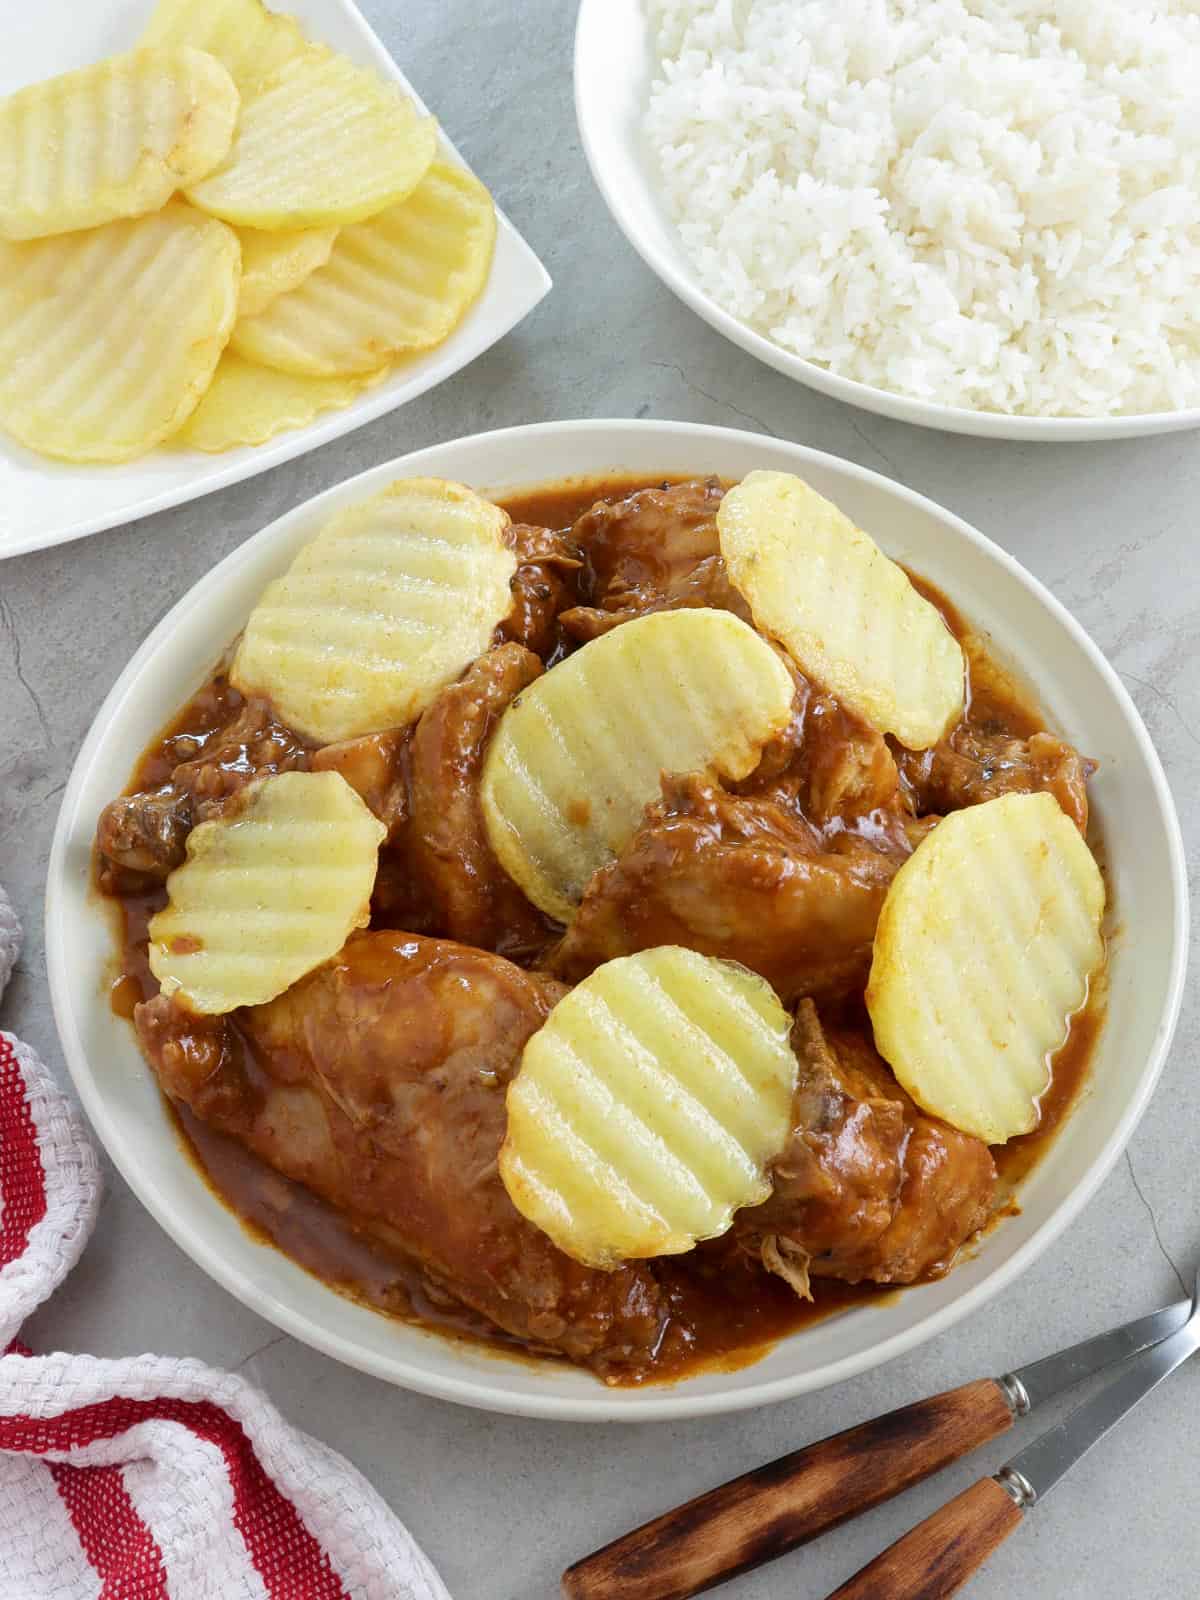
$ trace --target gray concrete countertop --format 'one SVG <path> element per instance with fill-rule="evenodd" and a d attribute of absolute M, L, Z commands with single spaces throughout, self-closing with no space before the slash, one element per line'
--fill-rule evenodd
<path fill-rule="evenodd" d="M 65 1078 L 46 991 L 41 922 L 43 880 L 59 796 L 91 717 L 129 655 L 171 604 L 217 560 L 270 520 L 329 485 L 407 449 L 496 426 L 568 416 L 649 416 L 725 424 L 788 437 L 867 465 L 931 495 L 1008 547 L 1077 615 L 1122 675 L 1159 746 L 1191 846 L 1200 823 L 1200 635 L 1194 510 L 1200 499 L 1200 437 L 1184 434 L 1110 445 L 1050 447 L 959 439 L 858 413 L 794 385 L 725 342 L 663 289 L 623 241 L 594 189 L 576 138 L 571 91 L 572 5 L 552 0 L 360 0 L 370 20 L 556 278 L 554 292 L 514 335 L 438 391 L 326 448 L 233 489 L 80 543 L 0 564 L 0 873 L 26 925 L 27 945 L 0 1016 Z M 151 1350 L 191 1355 L 252 1377 L 294 1421 L 348 1455 L 415 1531 L 458 1600 L 552 1600 L 561 1566 L 640 1519 L 772 1456 L 910 1400 L 1039 1355 L 1178 1295 L 1199 1249 L 1200 1005 L 1187 1002 L 1166 1077 L 1128 1152 L 1082 1218 L 1003 1298 L 911 1355 L 842 1387 L 774 1408 L 706 1422 L 628 1427 L 553 1425 L 472 1412 L 384 1386 L 299 1345 L 241 1307 L 181 1255 L 111 1171 L 98 1232 L 69 1282 L 25 1330 L 31 1345 L 115 1355 Z M 1088 1459 L 992 1561 L 969 1592 L 981 1600 L 1020 1594 L 1102 1600 L 1194 1594 L 1200 1559 L 1200 1490 L 1194 1460 L 1200 1368 L 1181 1372 Z M 1003 1440 L 937 1481 L 726 1589 L 730 1600 L 820 1598 L 904 1529 L 1012 1451 Z"/>

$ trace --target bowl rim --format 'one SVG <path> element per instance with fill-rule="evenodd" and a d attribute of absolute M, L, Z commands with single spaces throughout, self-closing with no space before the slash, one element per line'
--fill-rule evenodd
<path fill-rule="evenodd" d="M 76 993 L 65 958 L 64 925 L 68 896 L 67 854 L 87 773 L 126 697 L 183 615 L 208 602 L 230 572 L 252 559 L 254 553 L 363 479 L 404 474 L 407 461 L 457 449 L 486 443 L 614 434 L 614 448 L 629 431 L 728 446 L 760 446 L 764 441 L 754 432 L 686 422 L 615 418 L 554 421 L 485 431 L 407 453 L 335 484 L 276 518 L 215 564 L 170 607 L 132 656 L 101 705 L 74 761 L 59 810 L 48 863 L 44 911 L 47 970 L 54 1018 L 72 1081 L 91 1124 L 130 1189 L 185 1254 L 244 1305 L 292 1336 L 343 1363 L 412 1390 L 480 1409 L 561 1421 L 657 1421 L 716 1415 L 794 1398 L 883 1365 L 951 1327 L 1006 1288 L 1054 1242 L 1079 1215 L 1117 1162 L 1157 1086 L 1172 1040 L 1183 996 L 1189 939 L 1188 886 L 1183 840 L 1170 789 L 1148 732 L 1124 684 L 1079 622 L 1009 553 L 938 503 L 868 468 L 791 441 L 766 441 L 794 453 L 798 463 L 826 464 L 935 517 L 992 560 L 999 562 L 1068 635 L 1111 690 L 1131 730 L 1157 803 L 1169 860 L 1174 909 L 1166 1004 L 1158 1019 L 1146 1069 L 1108 1140 L 1091 1159 L 1084 1176 L 1022 1245 L 961 1295 L 865 1350 L 835 1359 L 817 1368 L 734 1390 L 689 1395 L 687 1383 L 639 1388 L 637 1406 L 611 1400 L 598 1383 L 595 1396 L 515 1393 L 503 1385 L 501 1360 L 496 1361 L 497 1381 L 435 1373 L 405 1356 L 383 1358 L 341 1334 L 320 1328 L 301 1310 L 264 1290 L 206 1240 L 139 1169 L 136 1149 L 108 1108 L 98 1075 L 93 1073 L 76 1021 Z M 82 1005 L 99 1003 L 89 994 Z"/>
<path fill-rule="evenodd" d="M 639 226 L 624 187 L 611 177 L 595 134 L 599 119 L 591 108 L 601 102 L 584 59 L 594 30 L 610 33 L 621 25 L 609 9 L 610 0 L 580 0 L 573 47 L 573 91 L 577 126 L 591 175 L 615 223 L 646 266 L 687 306 L 727 339 L 775 370 L 808 387 L 861 410 L 932 429 L 982 437 L 1047 443 L 1094 442 L 1200 428 L 1200 407 L 1098 417 L 1046 417 L 986 411 L 921 400 L 846 377 L 784 349 L 723 308 L 690 275 Z M 675 227 L 663 211 L 664 226 Z M 644 170 L 644 163 L 632 155 L 635 164 Z"/>

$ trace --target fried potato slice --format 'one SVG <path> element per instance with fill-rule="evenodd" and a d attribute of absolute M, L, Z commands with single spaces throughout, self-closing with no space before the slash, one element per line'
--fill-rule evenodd
<path fill-rule="evenodd" d="M 290 772 L 269 776 L 247 787 L 239 805 L 192 830 L 186 841 L 187 860 L 167 879 L 168 904 L 149 924 L 149 963 L 164 992 L 195 1013 L 224 1014 L 239 1006 L 266 1003 L 339 951 L 352 931 L 368 924 L 379 847 L 387 831 L 352 787 L 338 773 Z"/>
<path fill-rule="evenodd" d="M 22 240 L 52 236 L 158 210 L 176 190 L 204 177 L 221 162 L 231 147 L 240 104 L 238 92 L 228 72 L 216 58 L 193 49 L 141 49 L 27 87 L 0 101 L 0 237 Z"/>
<path fill-rule="evenodd" d="M 1038 1100 L 1050 1081 L 1050 1058 L 1066 1039 L 1071 1016 L 1085 1003 L 1091 976 L 1103 960 L 1104 885 L 1097 863 L 1078 831 L 1050 793 L 1006 795 L 948 815 L 918 847 L 891 884 L 879 921 L 866 999 L 877 1045 L 902 1085 L 924 1110 L 995 1145 L 1035 1128 L 1039 1119 Z"/>
<path fill-rule="evenodd" d="M 238 310 L 239 318 L 258 314 L 280 295 L 298 287 L 312 272 L 324 265 L 328 259 L 338 232 L 334 227 L 291 232 L 241 228 L 237 230 L 242 250 L 242 276 Z"/>
<path fill-rule="evenodd" d="M 338 513 L 298 555 L 287 573 L 269 585 L 248 619 L 231 671 L 231 679 L 241 691 L 269 696 L 288 725 L 319 743 L 330 743 L 407 724 L 489 644 L 493 630 L 509 611 L 516 558 L 506 541 L 509 516 L 462 485 L 435 479 L 398 480 L 377 496 Z"/>
<path fill-rule="evenodd" d="M 737 1208 L 762 1202 L 771 1193 L 766 1165 L 780 1153 L 788 1137 L 798 1064 L 789 1042 L 791 1019 L 766 981 L 746 969 L 678 946 L 664 946 L 605 963 L 561 1000 L 525 1047 L 519 1071 L 507 1090 L 508 1132 L 499 1159 L 499 1172 L 513 1204 L 568 1254 L 588 1266 L 612 1269 L 625 1260 L 681 1253 L 728 1230 Z"/>
<path fill-rule="evenodd" d="M 186 191 L 193 204 L 238 226 L 293 230 L 357 222 L 401 201 L 414 190 L 432 162 L 436 147 L 436 128 L 431 118 L 422 118 L 396 85 L 324 48 L 311 47 L 262 80 L 245 97 L 232 149 L 215 171 Z"/>
<path fill-rule="evenodd" d="M 432 347 L 447 338 L 483 289 L 490 267 L 497 227 L 490 193 L 469 172 L 436 162 L 409 198 L 366 222 L 340 230 L 328 262 L 290 293 L 274 299 L 262 314 L 238 321 L 233 346 L 247 358 L 287 371 L 324 375 L 368 370 L 399 354 Z"/>
<path fill-rule="evenodd" d="M 206 389 L 232 328 L 238 293 L 239 245 L 230 228 L 174 201 L 158 213 L 52 239 L 0 244 L 0 424 L 31 449 L 70 461 L 122 462 L 147 450 L 179 429 Z"/>
<path fill-rule="evenodd" d="M 222 62 L 243 93 L 311 46 L 292 15 L 270 12 L 259 0 L 159 0 L 142 36 L 142 44 L 175 47 L 187 45 L 208 52 Z"/>
<path fill-rule="evenodd" d="M 646 805 L 659 796 L 661 773 L 712 769 L 727 779 L 742 779 L 758 765 L 763 745 L 788 723 L 794 684 L 781 658 L 746 624 L 728 612 L 698 608 L 656 613 L 627 622 L 583 646 L 526 689 L 502 715 L 488 749 L 479 793 L 489 841 L 502 865 L 536 906 L 561 921 L 569 922 L 592 874 L 622 849 L 636 829 Z"/>
<path fill-rule="evenodd" d="M 182 447 L 217 453 L 240 446 L 262 444 L 283 431 L 305 426 L 323 411 L 344 408 L 366 389 L 383 380 L 390 369 L 384 368 L 373 374 L 326 378 L 301 377 L 258 366 L 227 350 L 218 364 L 209 388 L 172 442 Z"/>
<path fill-rule="evenodd" d="M 749 604 L 756 624 L 783 644 L 800 668 L 872 725 L 912 749 L 924 749 L 941 738 L 962 714 L 965 681 L 963 652 L 936 608 L 918 593 L 904 572 L 837 508 L 799 478 L 787 473 L 760 470 L 752 472 L 723 498 L 717 517 L 721 550 L 732 581 Z"/>

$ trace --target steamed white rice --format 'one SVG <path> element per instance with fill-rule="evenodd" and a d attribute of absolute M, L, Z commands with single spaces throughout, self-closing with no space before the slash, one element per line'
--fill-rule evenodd
<path fill-rule="evenodd" d="M 647 0 L 660 58 L 644 123 L 671 210 L 699 283 L 720 305 L 787 350 L 872 386 L 946 405 L 1041 416 L 1100 416 L 1200 406 L 1200 0 Z"/>

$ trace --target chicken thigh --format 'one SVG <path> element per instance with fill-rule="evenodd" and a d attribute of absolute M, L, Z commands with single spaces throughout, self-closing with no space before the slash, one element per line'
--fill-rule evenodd
<path fill-rule="evenodd" d="M 236 1021 L 192 1018 L 161 996 L 137 1008 L 139 1040 L 166 1090 L 200 1117 L 336 1207 L 370 1238 L 419 1267 L 437 1296 L 453 1296 L 523 1343 L 560 1352 L 604 1372 L 647 1359 L 662 1338 L 668 1315 L 659 1286 L 643 1264 L 605 1273 L 576 1264 L 515 1210 L 497 1173 L 497 1158 L 506 1128 L 505 1093 L 526 1042 L 563 991 L 555 982 L 461 945 L 391 932 L 365 934 L 276 1000 L 236 1014 Z"/>

